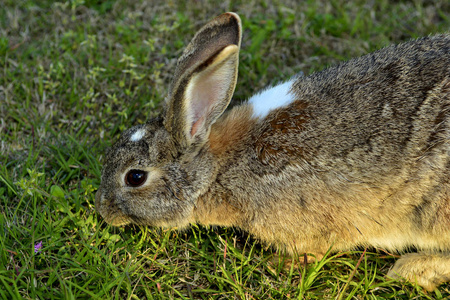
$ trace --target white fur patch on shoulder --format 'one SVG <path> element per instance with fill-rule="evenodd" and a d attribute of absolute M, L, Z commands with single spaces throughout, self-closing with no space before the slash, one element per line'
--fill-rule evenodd
<path fill-rule="evenodd" d="M 131 135 L 130 140 L 130 141 L 135 142 L 136 142 L 142 139 L 142 138 L 145 134 L 146 133 L 145 129 L 139 129 Z"/>
<path fill-rule="evenodd" d="M 252 96 L 247 102 L 252 105 L 253 109 L 253 117 L 262 118 L 268 115 L 269 112 L 277 108 L 285 106 L 292 102 L 294 99 L 294 94 L 290 92 L 293 80 L 291 80 L 275 86 L 264 90 L 257 94 Z"/>

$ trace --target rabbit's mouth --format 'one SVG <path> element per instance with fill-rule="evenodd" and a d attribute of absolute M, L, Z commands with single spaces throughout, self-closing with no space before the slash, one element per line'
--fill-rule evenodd
<path fill-rule="evenodd" d="M 112 207 L 108 207 L 107 209 L 101 208 L 97 208 L 97 210 L 108 224 L 115 226 L 122 226 L 127 225 L 131 223 L 137 223 L 128 216 L 122 213 L 123 212 L 119 209 L 112 209 Z"/>
<path fill-rule="evenodd" d="M 122 215 L 115 215 L 113 216 L 109 216 L 109 218 L 105 216 L 104 218 L 108 224 L 112 225 L 113 226 L 123 226 L 132 223 L 129 217 Z"/>
<path fill-rule="evenodd" d="M 126 225 L 132 222 L 129 216 L 125 215 L 117 205 L 112 201 L 107 200 L 99 189 L 96 194 L 95 201 L 95 207 L 96 209 L 107 223 L 114 226 L 121 226 Z"/>

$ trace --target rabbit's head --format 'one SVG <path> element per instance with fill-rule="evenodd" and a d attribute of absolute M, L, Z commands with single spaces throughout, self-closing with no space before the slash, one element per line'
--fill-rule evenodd
<path fill-rule="evenodd" d="M 232 13 L 226 13 L 217 17 L 207 24 L 198 32 L 179 58 L 172 83 L 161 116 L 151 120 L 145 124 L 136 126 L 124 132 L 120 138 L 108 151 L 105 159 L 101 185 L 96 195 L 96 208 L 109 224 L 122 225 L 130 223 L 158 226 L 185 226 L 192 222 L 195 199 L 204 192 L 213 179 L 211 175 L 215 167 L 214 159 L 209 152 L 205 151 L 211 126 L 220 116 L 229 104 L 236 84 L 241 33 L 241 25 L 239 17 Z"/>

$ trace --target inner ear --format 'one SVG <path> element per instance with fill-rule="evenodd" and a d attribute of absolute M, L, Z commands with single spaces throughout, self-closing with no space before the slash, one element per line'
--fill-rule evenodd
<path fill-rule="evenodd" d="M 193 74 L 186 88 L 185 94 L 187 117 L 187 132 L 192 139 L 196 136 L 206 134 L 214 121 L 221 115 L 228 105 L 234 91 L 237 74 L 237 56 L 238 50 L 237 46 L 232 45 L 227 47 L 221 51 L 212 59 L 204 64 L 206 65 L 200 68 L 201 70 Z"/>

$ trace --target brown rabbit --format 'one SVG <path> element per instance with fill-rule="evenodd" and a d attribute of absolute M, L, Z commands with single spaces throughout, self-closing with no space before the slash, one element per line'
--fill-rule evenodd
<path fill-rule="evenodd" d="M 241 105 L 225 112 L 235 89 L 241 34 L 241 21 L 235 13 L 226 13 L 215 18 L 197 33 L 179 60 L 161 116 L 125 131 L 106 156 L 101 185 L 96 196 L 96 207 L 107 222 L 114 225 L 135 224 L 168 227 L 185 227 L 192 223 L 239 227 L 268 243 L 284 249 L 291 253 L 312 253 L 319 257 L 331 247 L 336 252 L 361 246 L 374 246 L 397 252 L 413 247 L 420 252 L 402 255 L 387 276 L 405 278 L 431 291 L 450 277 L 450 34 L 436 35 L 392 46 L 305 77 L 298 77 L 262 92 Z"/>

